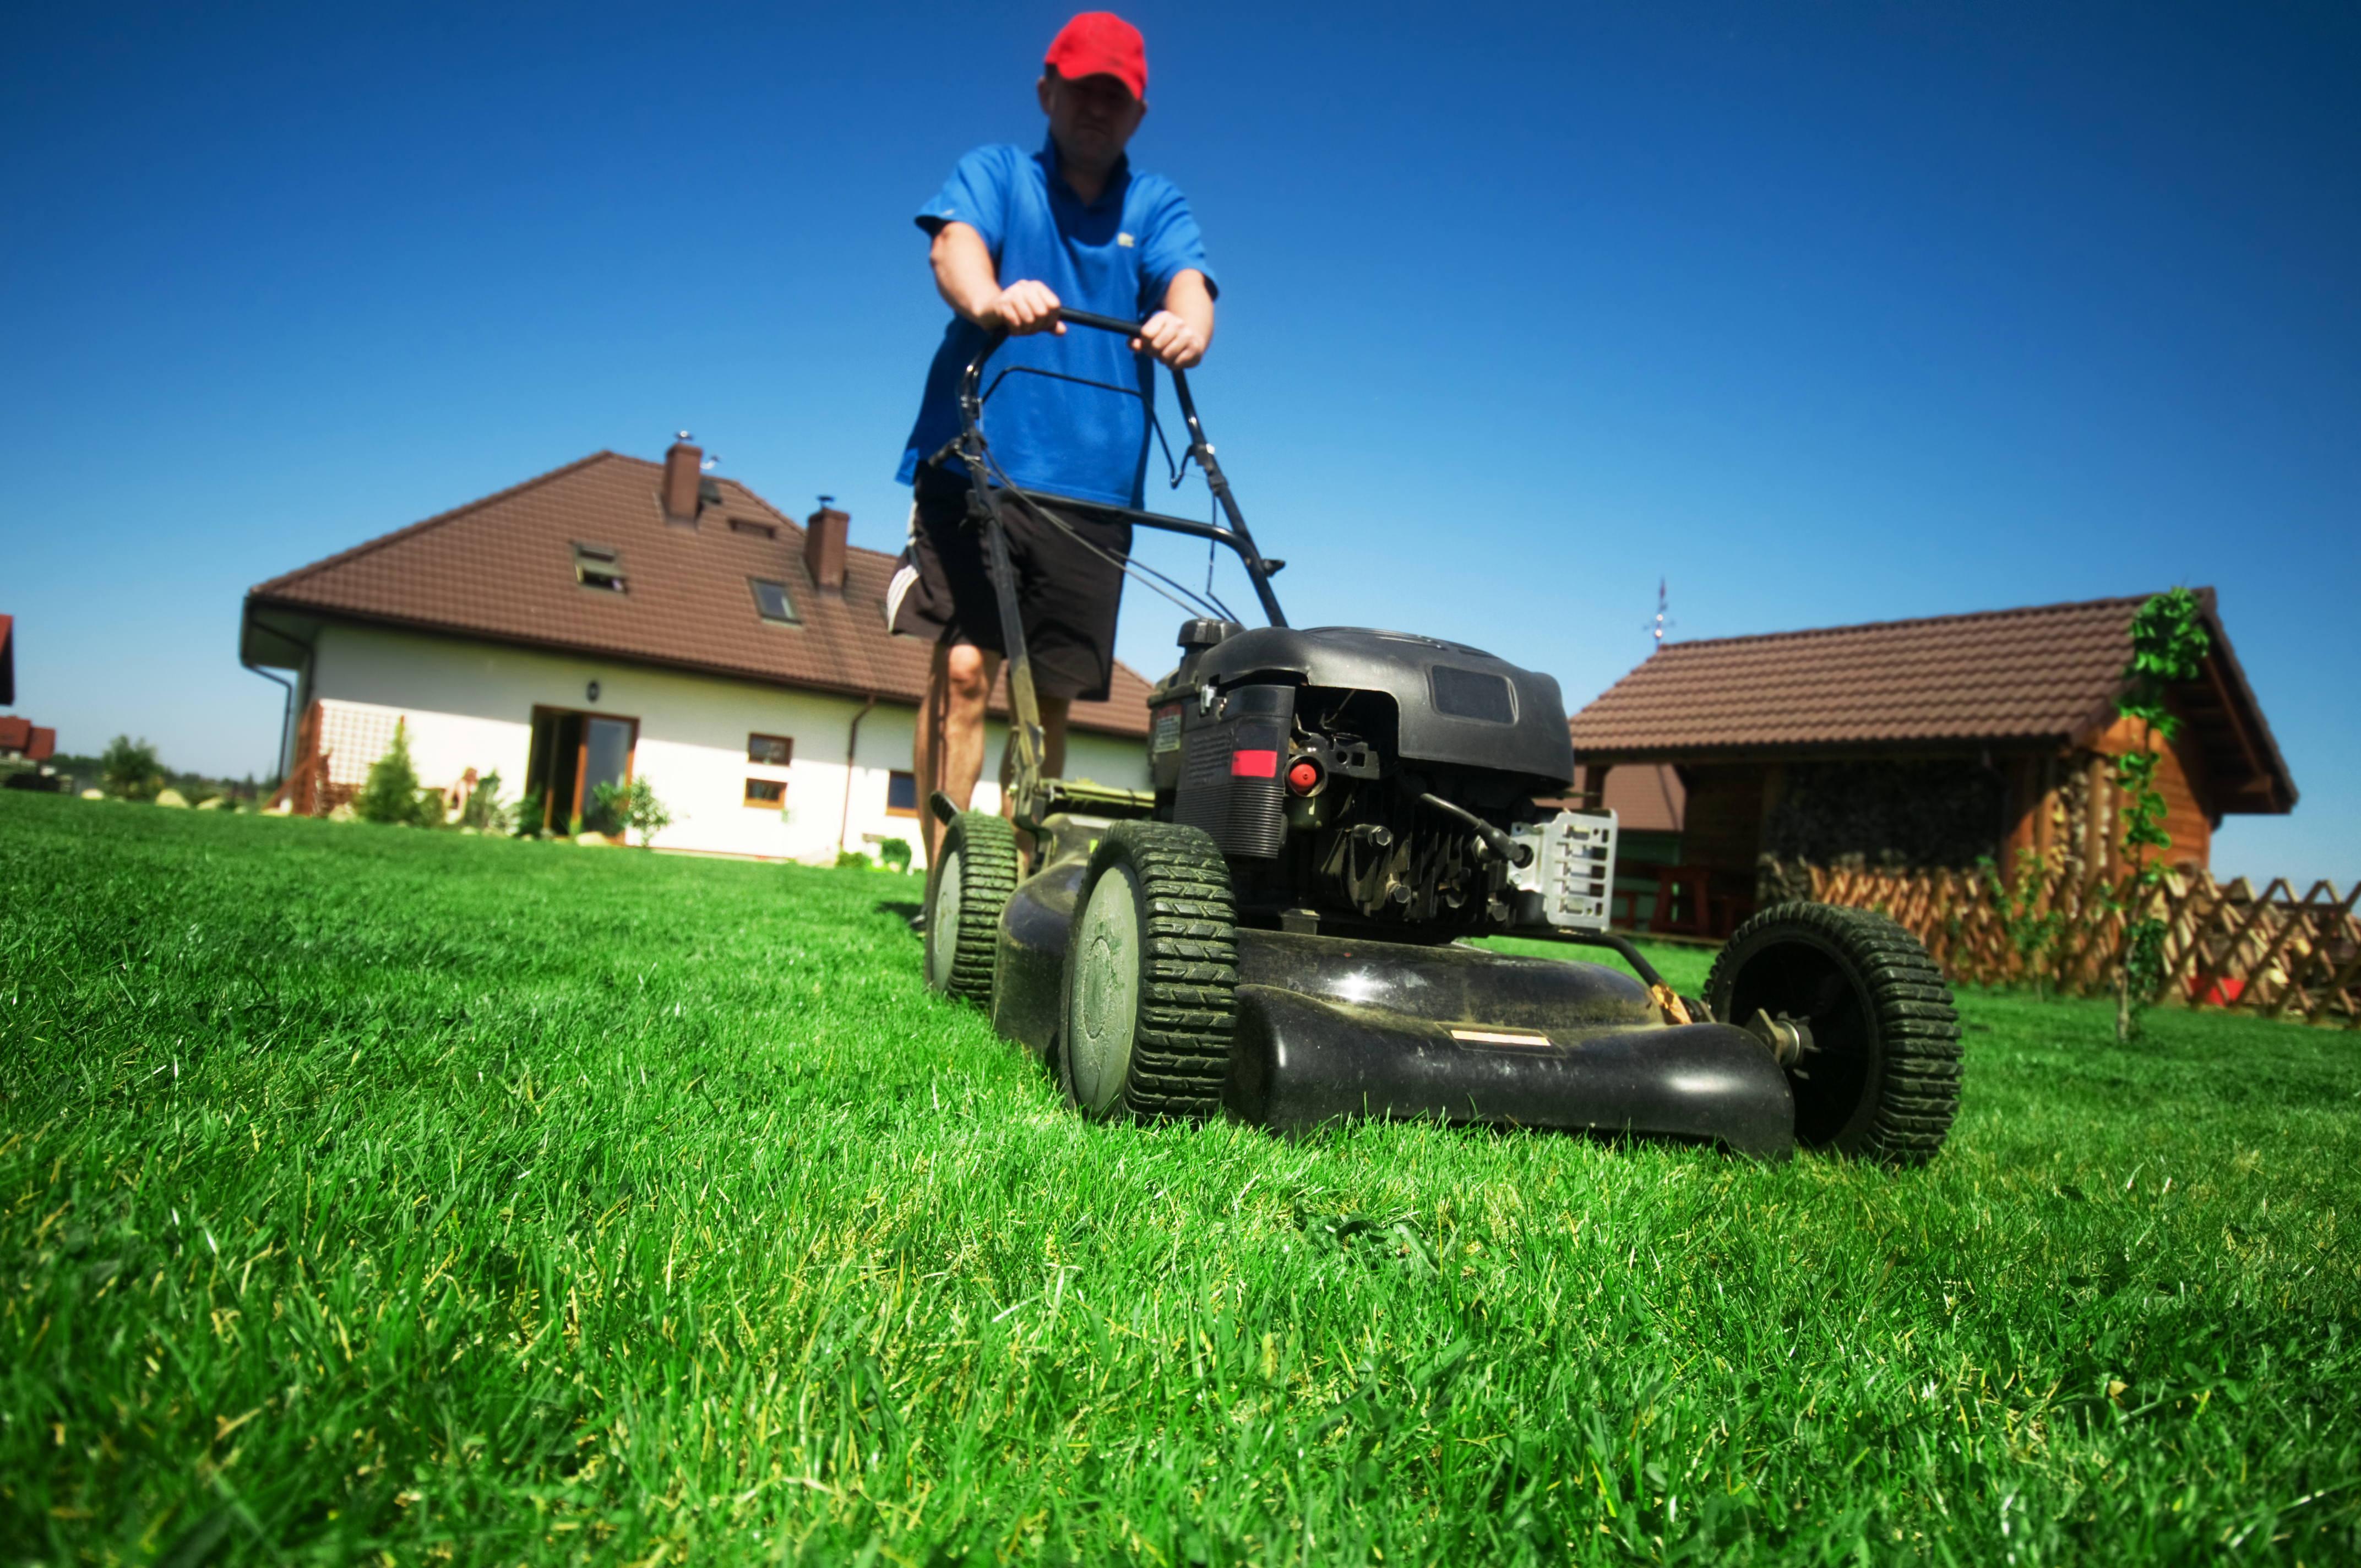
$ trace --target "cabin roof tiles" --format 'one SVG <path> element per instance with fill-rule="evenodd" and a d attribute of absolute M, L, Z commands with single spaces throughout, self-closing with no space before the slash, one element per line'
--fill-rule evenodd
<path fill-rule="evenodd" d="M 705 505 L 696 527 L 666 520 L 660 496 L 664 465 L 605 450 L 510 488 L 357 545 L 252 587 L 248 603 L 714 674 L 758 682 L 912 703 L 922 701 L 930 654 L 928 644 L 888 633 L 882 610 L 894 557 L 851 546 L 842 592 L 819 589 L 805 568 L 805 529 L 736 480 L 713 479 L 721 500 Z M 1118 662 L 1107 702 L 1073 704 L 1070 721 L 1077 729 L 1129 737 L 1147 733 L 1147 682 Z M 620 594 L 577 582 L 574 547 L 578 544 L 613 548 L 626 586 Z M 751 578 L 785 584 L 799 624 L 765 622 L 752 594 Z M 774 535 L 730 530 L 730 518 L 765 525 Z"/>
<path fill-rule="evenodd" d="M 2110 723 L 2130 648 L 2128 625 L 2146 595 L 2022 609 L 1666 644 L 1575 716 L 1569 729 L 1578 757 L 1590 763 L 2002 745 L 2085 745 Z M 2199 592 L 2213 648 L 2201 680 L 2173 694 L 2227 792 L 2227 810 L 2286 811 L 2297 798 L 2294 785 L 2220 624 L 2211 588 Z"/>

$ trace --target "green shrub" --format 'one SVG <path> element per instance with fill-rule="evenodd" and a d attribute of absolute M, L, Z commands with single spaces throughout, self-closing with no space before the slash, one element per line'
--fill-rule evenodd
<path fill-rule="evenodd" d="M 399 720 L 390 748 L 371 767 L 361 792 L 352 804 L 359 819 L 381 824 L 426 827 L 441 825 L 443 818 L 440 792 L 423 791 L 411 758 L 404 720 Z"/>
<path fill-rule="evenodd" d="M 874 864 L 866 853 L 857 850 L 840 849 L 834 861 L 835 869 L 870 869 Z"/>
<path fill-rule="evenodd" d="M 500 801 L 500 796 L 502 780 L 495 769 L 480 779 L 461 808 L 459 825 L 488 833 L 508 835 L 515 831 L 519 810 L 517 803 Z"/>
<path fill-rule="evenodd" d="M 908 841 L 899 838 L 893 838 L 883 840 L 879 847 L 879 859 L 884 866 L 906 874 L 910 868 L 913 857 L 912 849 Z"/>
<path fill-rule="evenodd" d="M 653 791 L 652 779 L 642 774 L 624 784 L 601 784 L 593 788 L 595 812 L 585 816 L 587 823 L 594 814 L 604 831 L 639 830 L 642 848 L 652 845 L 653 837 L 673 823 L 673 816 Z"/>

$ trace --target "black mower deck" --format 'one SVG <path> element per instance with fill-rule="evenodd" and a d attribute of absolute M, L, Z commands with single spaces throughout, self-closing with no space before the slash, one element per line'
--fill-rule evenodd
<path fill-rule="evenodd" d="M 1757 1037 L 1724 1024 L 1666 1025 L 1642 981 L 1608 966 L 1506 955 L 1462 944 L 1426 946 L 1243 928 L 1236 930 L 1236 1030 L 1224 1105 L 1241 1120 L 1289 1132 L 1357 1116 L 1531 1126 L 1719 1142 L 1750 1157 L 1784 1160 L 1793 1148 L 1794 1111 L 1786 1077 Z M 1019 884 L 1001 915 L 992 1012 L 996 1029 L 1049 1062 L 1057 1045 L 1069 937 L 1093 842 L 1112 822 L 1061 815 L 1042 825 L 1051 847 L 1040 872 Z"/>

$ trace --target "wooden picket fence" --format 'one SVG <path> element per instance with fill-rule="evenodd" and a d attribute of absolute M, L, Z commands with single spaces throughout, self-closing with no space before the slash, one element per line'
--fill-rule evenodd
<path fill-rule="evenodd" d="M 2208 873 L 2169 873 L 2143 896 L 2128 879 L 2113 889 L 2055 871 L 2040 878 L 2028 916 L 2056 917 L 2048 941 L 2028 960 L 2012 938 L 2009 913 L 1984 875 L 1971 872 L 1902 872 L 1834 870 L 1809 868 L 1814 895 L 1819 902 L 1881 910 L 1916 934 L 1951 979 L 1978 984 L 2042 982 L 2065 994 L 2113 994 L 2127 920 L 2151 915 L 2166 921 L 2162 981 L 2150 1002 L 2221 1009 L 2349 1028 L 2361 1027 L 2361 881 L 2341 894 L 2324 879 L 2299 899 L 2290 882 L 2276 878 L 2257 894 L 2243 878 L 2221 886 Z"/>

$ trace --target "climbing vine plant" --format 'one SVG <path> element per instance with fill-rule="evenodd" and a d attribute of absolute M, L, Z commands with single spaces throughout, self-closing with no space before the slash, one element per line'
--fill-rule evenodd
<path fill-rule="evenodd" d="M 2164 825 L 2168 806 L 2155 778 L 2161 755 L 2155 743 L 2173 740 L 2180 724 L 2167 704 L 2171 686 L 2195 680 L 2210 646 L 2197 595 L 2183 587 L 2145 600 L 2131 622 L 2132 658 L 2123 672 L 2124 685 L 2117 701 L 2117 714 L 2140 724 L 2140 744 L 2114 759 L 2114 778 L 2123 795 L 2123 845 L 2131 865 L 2122 961 L 2117 974 L 2117 1040 L 2127 1041 L 2136 1030 L 2137 1012 L 2160 986 L 2166 922 L 2153 914 L 2153 893 L 2163 874 L 2164 863 L 2150 855 L 2172 845 Z"/>

